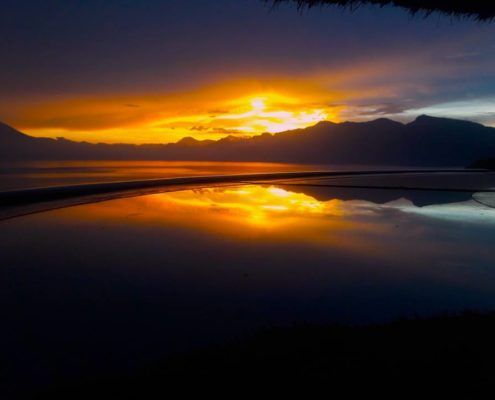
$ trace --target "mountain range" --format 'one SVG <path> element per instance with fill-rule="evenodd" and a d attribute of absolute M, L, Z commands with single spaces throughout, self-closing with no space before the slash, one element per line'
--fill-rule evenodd
<path fill-rule="evenodd" d="M 187 137 L 174 144 L 113 144 L 77 142 L 61 138 L 56 139 L 31 137 L 5 124 L 0 123 L 0 161 L 43 160 L 184 160 L 282 162 L 336 165 L 340 164 L 443 167 L 463 167 L 482 159 L 489 159 L 495 157 L 495 128 L 487 127 L 477 123 L 467 121 L 433 117 L 423 115 L 408 124 L 401 123 L 383 118 L 367 122 L 351 122 L 335 123 L 324 121 L 311 127 L 274 134 L 267 133 L 250 138 L 230 136 L 217 141 L 207 140 L 202 141 Z"/>

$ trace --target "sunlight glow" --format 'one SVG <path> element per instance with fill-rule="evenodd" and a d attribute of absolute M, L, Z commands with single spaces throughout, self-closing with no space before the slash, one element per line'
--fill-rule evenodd
<path fill-rule="evenodd" d="M 236 132 L 243 132 L 247 134 L 260 134 L 265 132 L 274 133 L 290 130 L 308 127 L 328 118 L 330 115 L 321 108 L 317 108 L 308 110 L 301 104 L 297 110 L 293 109 L 298 103 L 297 99 L 291 98 L 273 93 L 266 93 L 251 97 L 238 99 L 229 104 L 233 106 L 230 112 L 217 116 L 209 121 L 209 124 L 216 125 L 223 129 L 230 129 L 231 133 Z M 334 114 L 332 119 L 337 119 Z M 246 108 L 246 104 L 249 104 L 249 108 Z M 288 111 L 283 109 L 288 107 Z"/>
<path fill-rule="evenodd" d="M 305 194 L 288 191 L 284 189 L 272 186 L 251 185 L 238 188 L 210 188 L 169 193 L 152 197 L 158 202 L 162 201 L 182 207 L 193 207 L 213 211 L 219 216 L 227 217 L 240 223 L 253 225 L 262 225 L 266 227 L 272 227 L 287 223 L 294 218 L 325 215 L 340 216 L 344 214 L 337 201 L 321 202 Z"/>
<path fill-rule="evenodd" d="M 251 100 L 251 104 L 253 109 L 253 112 L 259 112 L 263 111 L 266 107 L 264 98 L 255 98 Z"/>
<path fill-rule="evenodd" d="M 341 106 L 327 104 L 338 100 L 310 85 L 301 85 L 287 83 L 268 85 L 265 90 L 257 90 L 256 85 L 239 82 L 223 86 L 201 89 L 193 92 L 173 95 L 150 95 L 116 98 L 76 98 L 57 102 L 36 104 L 32 109 L 18 110 L 19 116 L 27 126 L 18 125 L 22 130 L 31 135 L 39 137 L 62 137 L 79 141 L 117 143 L 167 143 L 176 142 L 185 137 L 191 137 L 197 140 L 217 140 L 230 135 L 237 136 L 253 136 L 265 133 L 275 133 L 309 127 L 323 120 L 340 121 Z"/>

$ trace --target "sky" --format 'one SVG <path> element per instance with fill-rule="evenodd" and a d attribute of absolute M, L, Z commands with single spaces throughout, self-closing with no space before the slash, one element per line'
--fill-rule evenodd
<path fill-rule="evenodd" d="M 480 23 L 437 15 L 428 18 L 412 17 L 403 10 L 394 8 L 362 7 L 353 12 L 332 7 L 299 11 L 290 3 L 274 7 L 261 0 L 74 0 L 67 2 L 52 0 L 3 0 L 0 21 L 0 120 L 32 136 L 59 137 L 88 142 L 169 143 L 188 136 L 201 140 L 222 138 L 228 135 L 246 136 L 306 127 L 321 121 L 364 121 L 384 117 L 407 122 L 422 114 L 466 119 L 495 127 L 495 23 Z"/>

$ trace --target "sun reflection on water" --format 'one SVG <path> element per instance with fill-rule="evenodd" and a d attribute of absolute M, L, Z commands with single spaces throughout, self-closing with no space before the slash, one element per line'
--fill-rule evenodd
<path fill-rule="evenodd" d="M 444 211 L 448 209 L 463 210 L 464 220 L 480 228 L 480 220 L 471 216 L 483 212 L 483 225 L 492 225 L 484 221 L 495 223 L 495 213 L 475 206 L 470 201 L 453 204 L 436 204 L 417 206 L 408 200 L 377 200 L 368 192 L 369 199 L 337 198 L 330 191 L 320 195 L 303 187 L 254 184 L 191 189 L 120 199 L 74 207 L 57 211 L 58 221 L 72 224 L 76 222 L 83 227 L 97 225 L 102 229 L 115 227 L 152 240 L 159 240 L 165 249 L 169 240 L 189 241 L 192 249 L 206 241 L 229 246 L 244 243 L 249 246 L 275 247 L 275 253 L 294 246 L 308 246 L 315 251 L 332 249 L 335 254 L 351 254 L 378 260 L 396 257 L 402 260 L 406 254 L 415 257 L 419 245 L 425 257 L 445 257 L 445 252 L 438 253 L 437 241 L 432 239 L 440 235 L 450 238 L 452 227 Z M 489 252 L 489 248 L 483 247 L 480 251 Z M 418 243 L 411 247 L 408 243 Z"/>
<path fill-rule="evenodd" d="M 370 217 L 374 212 L 369 206 L 337 199 L 321 201 L 307 194 L 271 185 L 248 185 L 184 190 L 116 200 L 66 209 L 64 214 L 71 219 L 76 218 L 83 223 L 90 223 L 95 220 L 104 224 L 108 223 L 139 227 L 146 229 L 172 229 L 176 232 L 192 231 L 199 235 L 205 234 L 235 240 L 274 243 L 303 242 L 313 246 L 328 245 L 371 253 L 375 251 L 366 236 L 390 234 L 390 224 L 378 224 Z"/>
<path fill-rule="evenodd" d="M 322 202 L 305 194 L 288 191 L 284 189 L 272 186 L 251 185 L 234 188 L 210 188 L 169 193 L 153 197 L 152 200 L 163 204 L 184 207 L 189 207 L 226 214 L 240 222 L 251 224 L 261 224 L 268 225 L 292 218 L 314 215 L 324 215 L 342 216 L 344 212 L 339 205 L 338 199 Z"/>

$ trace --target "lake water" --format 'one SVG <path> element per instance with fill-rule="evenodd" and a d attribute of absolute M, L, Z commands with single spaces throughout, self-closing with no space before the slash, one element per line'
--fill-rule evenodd
<path fill-rule="evenodd" d="M 35 162 L 11 163 L 7 165 L 0 165 L 0 191 L 30 188 L 102 182 L 163 178 L 170 177 L 197 176 L 203 175 L 280 172 L 322 169 L 324 167 L 293 164 L 245 162 L 200 162 L 194 161 L 190 162 L 176 161 L 60 161 L 48 162 Z"/>
<path fill-rule="evenodd" d="M 495 186 L 493 173 L 479 177 L 455 175 L 325 179 L 202 188 L 114 200 L 45 212 L 0 222 L 0 291 L 3 298 L 1 339 L 9 363 L 8 376 L 34 386 L 76 376 L 83 371 L 97 372 L 106 368 L 134 368 L 167 356 L 169 352 L 248 334 L 265 327 L 307 323 L 347 322 L 366 323 L 417 315 L 495 309 L 495 213 L 492 194 L 484 193 L 482 205 L 467 191 L 396 190 L 337 188 L 332 184 L 391 185 L 399 183 L 432 188 L 441 184 L 454 188 L 482 182 L 486 188 Z"/>

